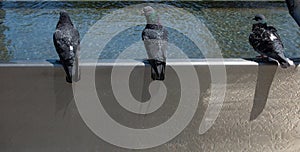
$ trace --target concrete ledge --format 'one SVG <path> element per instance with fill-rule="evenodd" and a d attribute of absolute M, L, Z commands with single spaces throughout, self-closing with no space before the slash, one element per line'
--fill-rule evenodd
<path fill-rule="evenodd" d="M 209 59 L 207 60 L 191 60 L 198 74 L 200 89 L 200 98 L 196 114 L 186 129 L 171 141 L 158 147 L 148 149 L 140 151 L 300 151 L 300 103 L 300 73 L 295 68 L 281 69 L 275 64 L 263 64 L 241 59 L 224 59 L 224 63 L 218 59 Z M 19 61 L 12 63 L 0 64 L 0 136 L 0 151 L 50 151 L 79 151 L 133 151 L 114 146 L 97 137 L 86 125 L 79 114 L 73 98 L 72 85 L 65 83 L 65 73 L 60 66 L 46 61 L 25 62 Z M 150 128 L 158 125 L 168 120 L 176 110 L 180 96 L 178 90 L 180 86 L 178 77 L 170 65 L 175 66 L 190 65 L 180 60 L 168 60 L 167 77 L 164 83 L 168 90 L 168 94 L 164 103 L 158 110 L 145 116 L 137 115 L 127 111 L 120 106 L 114 97 L 111 87 L 111 76 L 112 66 L 120 66 L 129 67 L 138 63 L 130 75 L 130 89 L 134 97 L 143 103 L 150 98 L 148 87 L 151 82 L 149 66 L 145 66 L 141 61 L 131 60 L 123 60 L 116 64 L 111 61 L 107 60 L 96 64 L 95 82 L 98 94 L 103 99 L 101 103 L 111 117 L 121 124 L 133 128 Z M 221 110 L 216 120 L 211 128 L 203 134 L 197 134 L 200 124 L 208 107 L 212 91 L 211 87 L 212 83 L 208 63 L 212 66 L 225 67 L 227 80 L 225 97 L 223 105 L 215 102 L 216 106 L 221 106 Z M 94 64 L 88 61 L 83 63 L 82 70 L 89 68 Z"/>
<path fill-rule="evenodd" d="M 252 59 L 238 59 L 234 58 L 222 59 L 213 58 L 209 59 L 168 59 L 167 61 L 167 65 L 173 66 L 174 65 L 203 65 L 207 65 L 208 63 L 212 65 L 258 65 L 258 63 L 250 60 L 254 60 Z M 85 60 L 81 61 L 80 65 L 83 66 L 114 66 L 114 65 L 118 66 L 127 65 L 127 66 L 132 65 L 145 65 L 146 61 L 141 60 L 137 59 L 138 60 L 131 59 L 133 60 L 127 59 L 121 59 L 115 60 L 111 59 L 103 59 L 94 64 L 94 60 Z M 0 61 L 0 67 L 30 67 L 34 66 L 35 67 L 53 67 L 60 66 L 60 64 L 56 61 L 58 60 L 33 60 L 29 61 L 25 60 L 16 60 L 18 61 L 13 61 L 6 63 L 1 63 Z"/>
<path fill-rule="evenodd" d="M 197 1 L 212 2 L 216 2 L 221 1 L 221 2 L 223 1 L 227 2 L 225 1 L 234 1 L 232 0 L 181 0 L 184 1 Z M 233 0 L 236 1 L 275 1 L 273 2 L 280 1 L 286 1 L 284 0 Z M 49 1 L 83 1 L 83 2 L 87 0 L 46 0 Z M 91 1 L 110 1 L 112 0 L 88 0 Z M 139 0 L 121 0 L 122 1 L 141 1 Z M 23 0 L 13 0 L 16 1 L 25 1 Z M 25 0 L 28 1 L 37 1 L 35 0 Z M 173 1 L 171 0 L 165 0 L 168 1 Z M 6 1 L 10 1 L 12 0 L 8 0 Z M 117 1 L 117 0 L 113 0 L 113 1 Z M 119 0 L 118 0 L 119 1 L 121 1 Z"/>

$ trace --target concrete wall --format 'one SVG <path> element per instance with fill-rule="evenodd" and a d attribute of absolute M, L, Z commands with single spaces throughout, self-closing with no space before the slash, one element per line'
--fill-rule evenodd
<path fill-rule="evenodd" d="M 276 65 L 257 64 L 257 63 L 239 59 L 233 60 L 229 59 L 224 62 L 227 73 L 226 96 L 221 111 L 212 127 L 202 135 L 198 134 L 198 129 L 206 111 L 211 93 L 211 78 L 206 60 L 194 60 L 193 64 L 197 71 L 200 87 L 200 98 L 197 111 L 189 125 L 175 138 L 167 143 L 157 147 L 139 151 L 241 151 L 300 151 L 300 74 L 296 68 L 282 69 Z M 26 63 L 18 63 L 0 64 L 0 152 L 13 152 L 18 151 L 27 152 L 40 151 L 47 152 L 60 151 L 64 152 L 103 151 L 136 151 L 117 147 L 106 142 L 98 137 L 86 126 L 79 113 L 73 98 L 72 85 L 66 83 L 64 72 L 60 66 L 46 62 Z M 134 128 L 146 128 L 153 127 L 167 120 L 174 112 L 178 104 L 178 86 L 178 78 L 170 66 L 181 66 L 180 61 L 170 61 L 167 69 L 165 85 L 169 91 L 165 102 L 159 110 L 145 116 L 134 114 L 125 110 L 116 102 L 111 89 L 110 78 L 113 63 L 109 61 L 103 63 L 98 63 L 96 70 L 96 86 L 98 94 L 104 99 L 102 104 L 112 118 L 121 124 Z M 139 63 L 130 75 L 130 88 L 134 97 L 142 102 L 150 98 L 147 87 L 151 81 L 149 67 Z M 129 67 L 134 63 L 130 61 L 125 61 L 118 66 Z M 222 67 L 222 63 L 216 61 L 210 62 L 211 66 L 217 66 Z M 82 70 L 90 68 L 89 63 L 83 65 Z"/>

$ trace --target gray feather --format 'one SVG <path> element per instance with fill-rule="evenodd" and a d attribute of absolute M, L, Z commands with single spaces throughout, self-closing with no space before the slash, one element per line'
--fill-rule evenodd
<path fill-rule="evenodd" d="M 80 43 L 80 38 L 78 30 L 74 27 L 72 22 L 69 16 L 66 12 L 61 12 L 60 14 L 60 18 L 56 27 L 56 30 L 53 35 L 53 41 L 58 55 L 66 73 L 67 77 L 66 76 L 67 82 L 73 83 L 72 82 L 73 80 L 76 81 L 80 80 L 79 75 L 79 59 Z"/>
<path fill-rule="evenodd" d="M 267 24 L 258 23 L 253 25 L 252 31 L 249 37 L 249 41 L 254 50 L 260 54 L 268 57 L 274 59 L 279 62 L 282 67 L 286 67 L 290 66 L 290 65 L 287 58 L 285 57 L 284 52 L 284 47 L 280 37 L 277 32 L 276 28 L 272 26 L 267 26 Z"/>

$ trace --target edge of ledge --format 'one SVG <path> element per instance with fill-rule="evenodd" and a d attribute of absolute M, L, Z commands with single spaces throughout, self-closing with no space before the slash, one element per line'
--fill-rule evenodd
<path fill-rule="evenodd" d="M 228 58 L 224 59 L 220 58 L 209 58 L 207 59 L 167 59 L 167 65 L 173 66 L 188 65 L 241 65 L 245 65 L 258 66 L 260 63 L 250 60 L 252 59 L 232 58 Z M 112 59 L 102 59 L 95 63 L 93 60 L 82 60 L 80 64 L 82 66 L 143 66 L 148 64 L 148 62 L 144 60 L 138 59 L 120 59 L 116 60 Z M 33 60 L 29 61 L 25 60 L 18 60 L 14 61 L 0 63 L 0 67 L 51 67 L 60 66 L 60 64 L 55 60 Z"/>

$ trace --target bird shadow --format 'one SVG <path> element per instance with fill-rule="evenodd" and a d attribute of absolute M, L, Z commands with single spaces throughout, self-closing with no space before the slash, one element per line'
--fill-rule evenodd
<path fill-rule="evenodd" d="M 256 119 L 262 112 L 266 105 L 269 94 L 270 89 L 277 70 L 278 66 L 277 62 L 273 61 L 267 61 L 260 59 L 254 58 L 256 59 L 251 58 L 250 60 L 249 58 L 245 60 L 248 60 L 253 61 L 258 63 L 259 64 L 258 69 L 258 73 L 257 78 L 255 91 L 253 104 L 250 115 L 250 121 L 252 121 Z"/>
<path fill-rule="evenodd" d="M 152 80 L 151 75 L 151 67 L 148 60 L 146 59 L 140 60 L 142 59 L 135 59 L 135 61 L 141 62 L 145 65 L 144 66 L 142 69 L 138 70 L 135 70 L 139 72 L 136 74 L 140 76 L 136 77 L 130 77 L 135 79 L 130 81 L 133 82 L 140 82 L 138 83 L 130 83 L 130 88 L 136 88 L 134 89 L 129 89 L 133 91 L 132 93 L 136 99 L 137 100 L 143 103 L 148 101 L 151 99 L 151 95 L 149 91 L 150 84 L 155 81 L 158 81 L 156 80 Z M 154 85 L 155 89 L 152 90 L 152 95 L 158 94 L 161 90 L 162 89 L 161 86 Z M 151 101 L 147 104 L 146 112 L 148 112 L 151 105 Z M 144 117 L 147 116 L 145 113 Z M 142 111 L 142 109 L 139 110 Z M 164 82 L 163 83 L 166 85 Z M 138 88 L 140 89 L 135 89 Z"/>
<path fill-rule="evenodd" d="M 148 87 L 152 81 L 151 80 L 148 69 L 146 68 L 140 68 L 142 69 L 136 70 L 139 72 L 135 74 L 137 75 L 141 75 L 138 77 L 129 77 L 135 80 L 132 80 L 132 82 L 141 82 L 139 83 L 131 83 L 132 87 L 131 85 L 130 88 L 140 88 L 138 89 L 130 89 L 135 92 L 131 92 L 136 96 L 134 97 L 138 99 L 137 100 L 141 102 L 145 102 L 149 100 L 150 99 L 150 95 L 148 89 Z M 147 61 L 141 60 L 137 60 L 135 61 L 143 62 L 145 66 L 145 67 L 149 66 L 148 65 Z M 132 73 L 133 75 L 136 73 Z M 136 86 L 139 85 L 141 86 Z"/>
<path fill-rule="evenodd" d="M 146 67 L 150 66 L 148 60 L 146 59 L 143 60 L 139 59 L 135 59 L 135 60 L 143 63 L 145 67 L 146 68 L 143 68 L 140 74 L 142 74 L 143 75 L 139 77 L 135 77 L 136 80 L 134 81 L 138 82 L 142 82 L 140 83 L 134 83 L 136 84 L 140 84 L 142 86 L 134 86 L 131 88 L 141 88 L 139 89 L 132 89 L 130 90 L 135 90 L 135 94 L 134 92 L 132 93 L 137 95 L 134 97 L 138 99 L 137 100 L 143 103 L 143 102 L 147 102 L 151 97 L 150 93 L 149 92 L 149 87 L 152 81 L 151 76 L 150 70 Z M 150 106 L 151 102 L 149 102 L 147 110 Z M 130 84 L 134 85 L 135 84 L 133 83 Z M 142 109 L 139 110 L 142 111 Z M 146 116 L 145 114 L 144 116 Z"/>
<path fill-rule="evenodd" d="M 58 68 L 57 70 L 55 69 L 53 73 L 53 86 L 55 97 L 55 115 L 64 117 L 66 114 L 68 107 L 70 104 L 74 99 L 72 87 L 72 84 L 68 83 L 65 78 L 65 73 L 63 69 L 60 65 L 60 61 L 58 60 L 50 59 L 46 60 L 46 61 L 52 64 L 53 64 L 54 67 Z"/>
<path fill-rule="evenodd" d="M 62 78 L 58 77 L 55 77 L 54 82 L 54 90 L 56 98 L 55 107 L 55 113 L 59 115 L 60 112 L 64 118 L 65 114 L 66 116 L 67 110 L 71 102 L 74 101 L 72 86 L 72 85 L 64 81 L 59 80 Z M 63 80 L 65 80 L 64 77 Z"/>
<path fill-rule="evenodd" d="M 46 59 L 46 61 L 50 63 L 54 66 L 56 66 L 60 64 L 60 60 L 56 59 Z"/>

